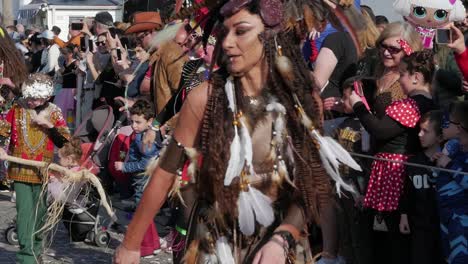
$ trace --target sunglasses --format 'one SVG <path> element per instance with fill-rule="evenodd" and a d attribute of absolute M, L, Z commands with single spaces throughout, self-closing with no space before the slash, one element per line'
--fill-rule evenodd
<path fill-rule="evenodd" d="M 97 47 L 101 46 L 105 46 L 106 42 L 105 44 L 105 41 L 97 41 L 96 44 L 96 46 L 99 46 Z"/>
<path fill-rule="evenodd" d="M 380 43 L 379 47 L 382 51 L 386 50 L 392 55 L 394 55 L 399 53 L 404 49 L 396 47 L 388 45 L 381 43 Z"/>

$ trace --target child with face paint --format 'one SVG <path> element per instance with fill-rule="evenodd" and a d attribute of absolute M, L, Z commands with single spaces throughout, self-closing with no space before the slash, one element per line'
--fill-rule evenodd
<path fill-rule="evenodd" d="M 412 24 L 421 35 L 424 47 L 428 49 L 432 49 L 433 40 L 437 29 L 446 27 L 451 22 L 464 20 L 466 15 L 464 6 L 460 0 L 397 0 L 394 4 L 395 10 L 403 16 L 405 20 Z"/>

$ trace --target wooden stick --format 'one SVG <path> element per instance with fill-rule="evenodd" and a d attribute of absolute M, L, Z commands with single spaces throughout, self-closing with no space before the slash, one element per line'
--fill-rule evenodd
<path fill-rule="evenodd" d="M 98 192 L 101 199 L 101 203 L 113 221 L 117 221 L 117 218 L 115 214 L 112 210 L 107 200 L 107 198 L 101 183 L 97 177 L 89 171 L 85 169 L 76 172 L 54 163 L 48 163 L 40 161 L 29 160 L 7 155 L 3 159 L 10 162 L 28 166 L 51 170 L 58 172 L 64 175 L 68 179 L 74 182 L 79 181 L 86 180 L 92 183 L 96 188 Z"/>

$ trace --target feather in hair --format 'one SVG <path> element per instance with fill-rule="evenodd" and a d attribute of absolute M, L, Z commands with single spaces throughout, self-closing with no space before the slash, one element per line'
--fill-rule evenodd
<path fill-rule="evenodd" d="M 270 198 L 255 188 L 249 186 L 248 194 L 249 194 L 252 205 L 253 211 L 254 211 L 257 222 L 261 224 L 262 226 L 267 227 L 273 223 L 274 219 L 274 214 L 272 206 L 272 202 Z"/>
<path fill-rule="evenodd" d="M 225 186 L 229 186 L 234 178 L 240 175 L 244 166 L 244 161 L 243 156 L 241 152 L 241 144 L 237 126 L 234 126 L 234 137 L 230 147 L 230 157 L 229 161 L 224 180 L 224 184 Z"/>
<path fill-rule="evenodd" d="M 238 216 L 239 220 L 238 222 L 240 231 L 245 235 L 251 235 L 254 233 L 255 229 L 255 222 L 254 213 L 251 206 L 248 192 L 242 191 L 239 193 L 238 204 Z"/>
<path fill-rule="evenodd" d="M 254 175 L 254 173 L 252 161 L 253 157 L 252 140 L 247 125 L 247 121 L 245 116 L 241 116 L 239 119 L 240 127 L 240 135 L 241 147 L 242 149 L 241 154 L 243 154 L 245 159 L 245 164 L 249 167 L 249 171 L 251 175 Z"/>
<path fill-rule="evenodd" d="M 276 66 L 280 74 L 287 82 L 291 82 L 294 81 L 294 75 L 293 70 L 292 63 L 289 58 L 285 56 L 279 55 L 280 56 L 276 56 L 275 63 Z"/>
<path fill-rule="evenodd" d="M 216 253 L 221 264 L 235 264 L 235 261 L 233 255 L 232 250 L 225 236 L 219 238 L 216 242 Z"/>
<path fill-rule="evenodd" d="M 297 187 L 295 185 L 289 176 L 289 174 L 284 160 L 280 160 L 279 163 L 278 167 L 278 171 L 280 178 L 286 180 L 287 184 L 288 183 L 295 188 Z"/>

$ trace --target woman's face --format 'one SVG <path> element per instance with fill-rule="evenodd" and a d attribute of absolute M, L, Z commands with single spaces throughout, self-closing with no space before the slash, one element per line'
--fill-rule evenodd
<path fill-rule="evenodd" d="M 400 64 L 401 60 L 404 56 L 405 55 L 403 50 L 398 42 L 401 39 L 398 37 L 389 37 L 391 38 L 384 39 L 379 45 L 379 50 L 381 59 L 385 67 L 388 68 L 396 67 Z"/>
<path fill-rule="evenodd" d="M 261 65 L 260 63 L 263 57 L 263 45 L 259 38 L 259 34 L 264 31 L 264 26 L 260 16 L 252 14 L 244 9 L 235 14 L 224 21 L 224 27 L 222 47 L 224 52 L 228 59 L 227 63 L 229 72 L 235 75 L 243 75 L 255 67 Z"/>

